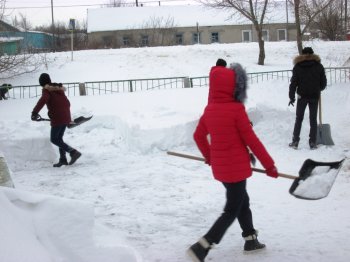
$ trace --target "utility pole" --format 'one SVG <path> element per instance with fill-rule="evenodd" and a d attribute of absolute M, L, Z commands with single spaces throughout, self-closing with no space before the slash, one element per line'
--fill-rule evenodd
<path fill-rule="evenodd" d="M 56 51 L 55 40 L 55 31 L 54 22 L 53 7 L 53 0 L 51 0 L 51 7 L 52 23 L 52 47 L 54 52 Z"/>
<path fill-rule="evenodd" d="M 347 22 L 348 24 L 347 15 L 348 15 L 347 10 L 348 6 L 347 5 L 347 0 L 345 0 L 345 22 L 344 20 L 345 24 L 345 36 L 347 40 L 348 32 L 348 27 Z"/>
<path fill-rule="evenodd" d="M 288 34 L 289 21 L 288 16 L 288 0 L 286 0 L 286 41 L 288 42 L 289 39 Z"/>

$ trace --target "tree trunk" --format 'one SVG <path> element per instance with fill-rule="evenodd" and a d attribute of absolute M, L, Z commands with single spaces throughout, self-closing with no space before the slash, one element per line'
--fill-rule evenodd
<path fill-rule="evenodd" d="M 254 23 L 255 29 L 257 33 L 259 49 L 258 65 L 264 65 L 265 56 L 264 41 L 262 35 L 262 29 L 259 25 L 258 23 Z"/>
<path fill-rule="evenodd" d="M 300 17 L 299 9 L 300 5 L 300 0 L 294 0 L 295 15 L 295 19 L 297 32 L 297 45 L 299 54 L 303 53 L 302 52 L 302 36 L 301 32 Z"/>

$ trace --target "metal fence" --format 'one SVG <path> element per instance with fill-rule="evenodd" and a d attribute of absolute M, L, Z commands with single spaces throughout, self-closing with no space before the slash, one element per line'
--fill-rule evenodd
<path fill-rule="evenodd" d="M 204 76 L 202 77 L 178 77 L 164 78 L 142 79 L 107 81 L 102 81 L 79 83 L 62 83 L 67 88 L 66 93 L 68 96 L 89 95 L 98 95 L 111 94 L 125 92 L 134 92 L 151 90 L 168 89 L 188 88 L 207 87 L 209 84 L 209 76 Z M 288 84 L 292 75 L 292 70 L 282 70 L 280 71 L 260 72 L 248 73 L 248 80 L 250 84 L 258 83 L 273 80 L 285 80 Z M 38 85 L 32 85 L 30 86 L 14 86 L 9 92 L 8 96 L 13 99 L 34 98 L 40 96 L 42 88 Z M 350 67 L 338 67 L 334 68 L 325 68 L 326 73 L 329 86 L 336 83 L 345 83 L 350 82 Z"/>

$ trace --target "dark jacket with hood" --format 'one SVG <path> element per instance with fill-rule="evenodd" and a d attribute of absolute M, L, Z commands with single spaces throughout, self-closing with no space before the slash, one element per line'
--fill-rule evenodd
<path fill-rule="evenodd" d="M 301 98 L 307 98 L 311 99 L 313 98 L 318 99 L 320 95 L 321 91 L 325 89 L 327 84 L 327 80 L 324 68 L 322 64 L 319 56 L 314 54 L 304 54 L 297 56 L 294 60 L 294 64 L 293 73 L 290 84 L 289 89 L 289 96 L 290 100 L 295 100 L 295 91 Z"/>

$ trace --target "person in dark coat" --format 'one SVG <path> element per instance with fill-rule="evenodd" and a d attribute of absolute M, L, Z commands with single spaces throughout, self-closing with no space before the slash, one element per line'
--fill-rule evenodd
<path fill-rule="evenodd" d="M 219 61 L 219 65 L 212 67 L 209 76 L 209 96 L 208 103 L 201 117 L 194 133 L 194 139 L 207 164 L 210 165 L 215 179 L 222 183 L 226 190 L 226 203 L 222 214 L 211 227 L 209 231 L 187 250 L 188 255 L 195 261 L 203 261 L 214 244 L 218 244 L 223 237 L 226 231 L 234 221 L 237 218 L 242 230 L 242 236 L 245 240 L 244 250 L 249 251 L 261 249 L 266 246 L 257 240 L 257 231 L 253 225 L 252 213 L 250 207 L 250 202 L 246 187 L 247 180 L 252 174 L 251 161 L 249 152 L 252 151 L 259 160 L 266 170 L 268 176 L 276 178 L 279 176 L 273 160 L 253 130 L 244 106 L 243 101 L 246 97 L 245 90 L 236 91 L 237 79 L 242 79 L 242 77 L 237 75 L 234 64 L 231 68 L 227 68 Z M 239 73 L 245 73 L 242 69 Z"/>
<path fill-rule="evenodd" d="M 68 125 L 72 122 L 71 118 L 70 107 L 70 103 L 68 99 L 65 94 L 65 89 L 62 84 L 52 83 L 49 75 L 45 73 L 40 75 L 39 80 L 40 85 L 43 87 L 42 91 L 42 95 L 33 110 L 30 118 L 34 121 L 38 121 L 40 117 L 39 113 L 42 108 L 46 104 L 48 111 L 48 115 L 50 119 L 51 125 L 51 131 L 50 138 L 51 142 L 59 148 L 59 153 L 60 155 L 59 162 L 53 165 L 55 167 L 60 167 L 63 165 L 72 165 L 81 156 L 80 152 L 68 145 L 63 141 L 63 137 L 66 129 Z M 69 153 L 71 158 L 69 164 L 66 157 L 66 153 Z"/>
<path fill-rule="evenodd" d="M 302 51 L 301 55 L 295 57 L 294 62 L 293 74 L 289 88 L 289 98 L 290 100 L 289 105 L 294 106 L 295 100 L 295 93 L 297 93 L 298 97 L 296 109 L 296 118 L 294 128 L 292 142 L 288 145 L 297 150 L 299 142 L 302 123 L 306 107 L 307 105 L 309 108 L 309 119 L 310 123 L 309 142 L 310 149 L 316 149 L 317 147 L 316 143 L 317 131 L 317 119 L 318 105 L 321 91 L 325 89 L 327 84 L 327 80 L 324 68 L 318 55 L 316 55 L 311 47 L 305 47 Z"/>
<path fill-rule="evenodd" d="M 3 100 L 7 100 L 6 93 L 8 93 L 9 90 L 12 89 L 12 85 L 10 84 L 2 84 L 0 87 L 0 100 L 5 99 Z"/>

